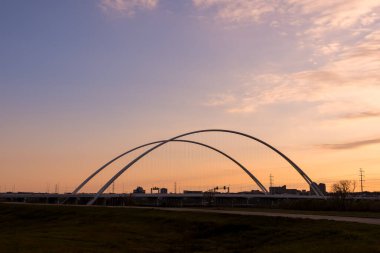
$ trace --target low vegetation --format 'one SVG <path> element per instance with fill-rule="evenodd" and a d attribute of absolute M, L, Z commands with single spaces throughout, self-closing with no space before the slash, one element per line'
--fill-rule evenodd
<path fill-rule="evenodd" d="M 239 207 L 211 207 L 210 209 L 220 210 L 237 211 L 244 211 L 259 212 L 276 213 L 299 214 L 313 215 L 332 216 L 354 217 L 365 218 L 369 218 L 380 219 L 380 212 L 365 212 L 343 211 L 320 211 L 306 210 L 286 209 L 264 208 Z"/>
<path fill-rule="evenodd" d="M 351 223 L 280 218 L 270 217 L 256 217 L 232 215 L 162 211 L 147 209 L 92 207 L 55 206 L 12 204 L 0 204 L 0 252 L 47 252 L 51 253 L 70 252 L 198 252 L 316 252 L 342 252 L 346 253 L 355 252 L 380 252 L 380 226 Z"/>
<path fill-rule="evenodd" d="M 326 200 L 318 199 L 286 199 L 278 200 L 271 202 L 258 203 L 253 207 L 260 208 L 285 209 L 291 210 L 314 211 L 340 212 L 344 213 L 361 212 L 365 217 L 366 213 L 376 213 L 380 214 L 380 200 L 368 199 L 358 199 L 348 198 L 342 199 L 338 197 L 334 197 Z"/>

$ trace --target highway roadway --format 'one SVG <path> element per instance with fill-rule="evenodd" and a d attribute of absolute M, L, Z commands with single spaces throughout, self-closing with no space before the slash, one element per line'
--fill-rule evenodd
<path fill-rule="evenodd" d="M 186 208 L 172 208 L 150 207 L 126 207 L 129 208 L 139 208 L 159 210 L 167 211 L 184 212 L 198 212 L 207 213 L 228 214 L 233 215 L 256 216 L 264 216 L 277 217 L 294 218 L 301 219 L 322 220 L 326 220 L 346 222 L 352 222 L 368 224 L 376 225 L 380 225 L 380 219 L 374 218 L 351 217 L 343 216 L 314 215 L 308 214 L 299 214 L 281 213 L 267 212 L 245 211 L 221 210 L 208 209 Z"/>

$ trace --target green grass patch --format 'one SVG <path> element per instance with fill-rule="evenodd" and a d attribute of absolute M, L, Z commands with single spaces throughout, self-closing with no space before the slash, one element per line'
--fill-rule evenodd
<path fill-rule="evenodd" d="M 293 252 L 333 252 L 338 253 L 363 252 L 380 253 L 380 226 L 372 225 L 327 221 L 319 221 L 270 217 L 242 216 L 236 215 L 163 211 L 147 209 L 92 207 L 25 205 L 0 204 L 0 252 L 75 252 L 183 252 Z"/>

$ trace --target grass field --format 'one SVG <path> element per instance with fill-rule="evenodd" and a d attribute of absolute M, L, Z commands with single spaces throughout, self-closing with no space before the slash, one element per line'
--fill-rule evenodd
<path fill-rule="evenodd" d="M 301 210 L 279 209 L 257 208 L 241 208 L 237 207 L 233 208 L 229 208 L 221 207 L 221 208 L 216 207 L 211 209 L 220 210 L 228 210 L 241 211 L 262 212 L 278 213 L 299 214 L 317 215 L 330 216 L 339 216 L 352 217 L 371 218 L 380 219 L 380 212 L 363 212 L 343 211 L 345 212 L 339 211 L 317 211 Z"/>
<path fill-rule="evenodd" d="M 256 217 L 218 214 L 173 212 L 144 209 L 108 208 L 100 207 L 43 206 L 0 204 L 0 252 L 83 252 L 233 252 L 332 252 L 336 253 L 365 252 L 380 252 L 380 226 L 372 225 L 326 221 L 319 221 L 266 217 Z"/>

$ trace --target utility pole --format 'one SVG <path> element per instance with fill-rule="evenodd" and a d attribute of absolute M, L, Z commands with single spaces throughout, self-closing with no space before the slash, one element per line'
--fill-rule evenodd
<path fill-rule="evenodd" d="M 360 175 L 360 181 L 361 191 L 363 194 L 363 183 L 364 179 L 363 181 L 364 173 L 364 171 L 361 167 L 359 171 L 360 172 L 359 177 Z"/>
<path fill-rule="evenodd" d="M 273 187 L 273 177 L 271 173 L 269 177 L 270 177 L 270 187 Z"/>
<path fill-rule="evenodd" d="M 177 191 L 177 185 L 175 181 L 174 183 L 174 192 L 176 195 Z"/>

